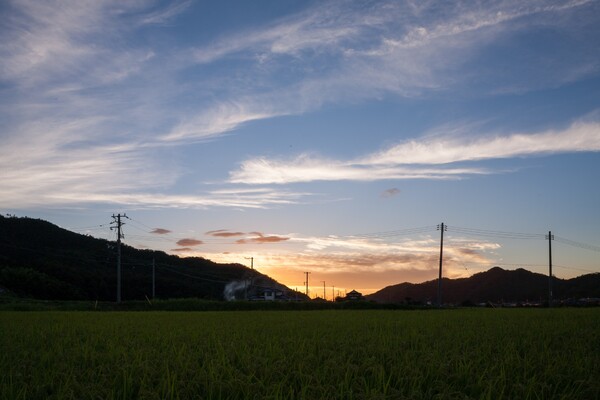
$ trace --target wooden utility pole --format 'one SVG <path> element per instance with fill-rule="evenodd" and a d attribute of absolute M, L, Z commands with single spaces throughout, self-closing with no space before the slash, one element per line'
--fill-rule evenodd
<path fill-rule="evenodd" d="M 309 279 L 308 274 L 309 276 L 310 272 L 304 272 L 305 276 L 306 276 L 305 281 L 306 289 L 305 293 L 308 297 L 309 295 Z"/>
<path fill-rule="evenodd" d="M 443 257 L 443 243 L 444 231 L 448 230 L 447 229 L 447 226 L 442 222 L 437 228 L 441 231 L 440 248 L 439 267 L 438 290 L 437 296 L 438 298 L 438 307 L 442 307 L 442 279 Z"/>
<path fill-rule="evenodd" d="M 245 257 L 245 259 L 250 259 L 251 261 L 251 269 L 253 269 L 253 263 L 254 257 Z"/>
<path fill-rule="evenodd" d="M 548 284 L 549 289 L 548 296 L 548 307 L 552 307 L 553 296 L 552 289 L 552 249 L 551 244 L 554 237 L 551 232 L 552 231 L 549 231 L 547 237 L 546 235 L 546 239 L 548 239 L 549 249 L 549 280 Z"/>
<path fill-rule="evenodd" d="M 122 215 L 118 213 L 115 217 L 114 213 L 112 217 L 114 221 L 110 224 L 116 224 L 116 227 L 111 227 L 111 229 L 117 229 L 117 285 L 116 302 L 119 303 L 121 302 L 121 239 L 125 237 L 122 232 L 122 225 L 124 225 L 120 218 L 129 218 L 124 214 Z"/>
<path fill-rule="evenodd" d="M 323 286 L 323 299 L 326 300 L 326 288 L 325 283 L 327 282 L 323 281 L 322 280 Z"/>

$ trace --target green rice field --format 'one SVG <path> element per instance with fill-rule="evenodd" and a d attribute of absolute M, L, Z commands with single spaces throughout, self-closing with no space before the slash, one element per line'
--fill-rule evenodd
<path fill-rule="evenodd" d="M 261 311 L 235 312 L 26 312 L 0 311 L 0 399 L 382 399 L 600 399 L 600 308 L 589 309 L 475 309 L 396 311 L 388 310 Z"/>

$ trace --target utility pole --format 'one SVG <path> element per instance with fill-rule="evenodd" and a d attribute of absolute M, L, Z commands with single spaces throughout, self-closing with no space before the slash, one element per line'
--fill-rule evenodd
<path fill-rule="evenodd" d="M 326 288 L 325 283 L 327 282 L 323 281 L 322 280 L 323 286 L 323 295 L 324 295 L 323 299 L 326 300 Z"/>
<path fill-rule="evenodd" d="M 332 301 L 335 302 L 335 287 L 336 286 L 332 285 Z"/>
<path fill-rule="evenodd" d="M 122 215 L 117 213 L 116 217 L 113 213 L 112 217 L 114 221 L 110 223 L 112 224 L 116 223 L 116 227 L 111 227 L 110 230 L 117 229 L 117 290 L 116 299 L 117 303 L 121 303 L 121 240 L 124 236 L 121 229 L 124 224 L 121 220 L 121 218 L 129 218 L 124 214 Z"/>
<path fill-rule="evenodd" d="M 304 272 L 305 276 L 306 276 L 305 281 L 306 289 L 305 293 L 308 297 L 309 295 L 309 279 L 308 274 L 309 276 L 310 272 Z"/>
<path fill-rule="evenodd" d="M 245 259 L 250 259 L 251 261 L 251 269 L 253 269 L 253 263 L 254 257 L 245 257 Z"/>
<path fill-rule="evenodd" d="M 442 303 L 442 278 L 443 256 L 443 243 L 444 231 L 448 230 L 447 229 L 447 227 L 442 221 L 441 225 L 437 225 L 437 229 L 441 231 L 440 249 L 439 266 L 438 290 L 437 296 L 438 298 L 438 307 L 440 307 L 441 309 Z"/>
<path fill-rule="evenodd" d="M 152 298 L 154 301 L 155 297 L 155 259 L 153 256 L 152 265 Z"/>
<path fill-rule="evenodd" d="M 552 250 L 551 243 L 553 239 L 554 241 L 554 237 L 551 232 L 552 231 L 549 231 L 547 237 L 546 235 L 546 239 L 548 239 L 549 249 L 549 288 L 548 303 L 548 307 L 552 307 L 553 296 L 552 289 Z"/>

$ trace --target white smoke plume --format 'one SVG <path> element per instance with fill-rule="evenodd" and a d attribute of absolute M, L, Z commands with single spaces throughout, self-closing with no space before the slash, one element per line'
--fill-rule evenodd
<path fill-rule="evenodd" d="M 230 301 L 236 300 L 236 298 L 235 294 L 241 290 L 244 290 L 246 287 L 246 282 L 244 281 L 232 281 L 227 284 L 226 285 L 224 291 L 224 296 L 225 300 Z"/>

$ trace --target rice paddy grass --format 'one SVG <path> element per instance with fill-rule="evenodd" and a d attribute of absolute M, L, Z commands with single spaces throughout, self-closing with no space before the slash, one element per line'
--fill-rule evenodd
<path fill-rule="evenodd" d="M 0 399 L 368 399 L 600 399 L 600 308 L 589 309 L 481 309 L 412 311 L 362 310 L 213 312 L 0 312 Z"/>

